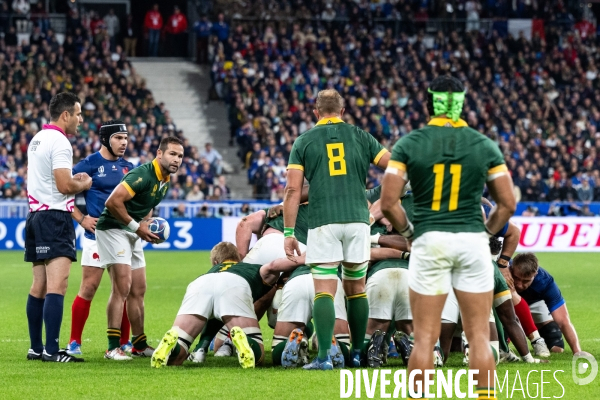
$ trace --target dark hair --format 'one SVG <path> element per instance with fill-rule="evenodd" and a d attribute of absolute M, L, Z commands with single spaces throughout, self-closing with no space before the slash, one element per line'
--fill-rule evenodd
<path fill-rule="evenodd" d="M 50 101 L 49 107 L 51 119 L 53 121 L 57 121 L 60 117 L 60 116 L 64 111 L 68 111 L 70 115 L 73 115 L 75 103 L 81 103 L 79 98 L 74 93 L 66 92 L 61 92 L 52 97 Z"/>
<path fill-rule="evenodd" d="M 183 148 L 183 144 L 182 140 L 174 136 L 169 136 L 161 139 L 160 143 L 159 148 L 163 152 L 167 150 L 169 144 L 174 144 L 181 145 Z"/>
<path fill-rule="evenodd" d="M 436 92 L 464 92 L 465 90 L 464 86 L 460 80 L 450 75 L 441 75 L 434 79 L 429 86 L 429 90 Z M 433 103 L 433 95 L 428 92 L 427 95 L 427 108 L 430 116 L 434 116 Z"/>
<path fill-rule="evenodd" d="M 529 252 L 530 253 L 521 253 L 514 257 L 512 266 L 520 271 L 523 275 L 528 276 L 534 275 L 538 271 L 539 263 L 538 259 L 534 254 Z"/>

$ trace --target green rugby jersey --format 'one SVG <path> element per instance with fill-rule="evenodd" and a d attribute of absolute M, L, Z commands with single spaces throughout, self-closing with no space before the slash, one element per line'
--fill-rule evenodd
<path fill-rule="evenodd" d="M 292 279 L 298 276 L 309 274 L 311 273 L 311 270 L 310 266 L 304 265 L 300 265 L 302 266 L 297 267 L 290 275 L 287 281 L 289 282 Z"/>
<path fill-rule="evenodd" d="M 401 204 L 405 210 L 408 219 L 412 221 L 414 213 L 414 199 L 412 193 L 407 193 L 401 200 Z M 386 226 L 379 223 L 376 223 L 371 226 L 371 235 L 375 235 L 375 234 L 379 233 L 383 235 L 388 234 Z M 369 196 L 369 194 L 366 195 Z"/>
<path fill-rule="evenodd" d="M 395 169 L 401 174 L 404 170 L 411 183 L 414 200 L 414 214 L 415 238 L 428 231 L 459 232 L 481 232 L 485 230 L 480 204 L 482 192 L 488 176 L 507 171 L 502 154 L 496 144 L 488 138 L 471 128 L 462 119 L 457 122 L 444 118 L 433 118 L 426 127 L 414 131 L 400 139 L 394 146 L 388 169 Z"/>
<path fill-rule="evenodd" d="M 306 244 L 307 240 L 309 212 L 308 204 L 301 204 L 299 207 L 295 227 L 295 236 L 300 243 Z M 268 227 L 271 227 L 281 232 L 285 231 L 284 230 L 284 225 L 283 214 L 281 214 L 275 218 L 270 218 L 267 216 L 265 223 Z"/>
<path fill-rule="evenodd" d="M 409 261 L 402 259 L 388 259 L 382 260 L 377 262 L 373 264 L 368 268 L 367 275 L 367 280 L 374 274 L 381 270 L 393 268 L 408 269 Z"/>
<path fill-rule="evenodd" d="M 234 261 L 226 261 L 213 267 L 205 274 L 217 273 L 221 273 L 225 272 L 237 275 L 243 278 L 247 282 L 251 289 L 253 301 L 256 301 L 265 295 L 265 294 L 273 288 L 264 282 L 260 274 L 260 268 L 263 266 L 256 264 L 249 264 L 241 262 L 237 263 Z"/>
<path fill-rule="evenodd" d="M 492 261 L 494 268 L 494 297 L 495 299 L 506 295 L 510 295 L 510 289 L 506 281 L 499 268 L 498 264 L 494 261 Z"/>
<path fill-rule="evenodd" d="M 365 193 L 367 176 L 371 161 L 376 164 L 387 151 L 372 135 L 337 118 L 327 118 L 319 121 L 315 127 L 304 133 L 294 142 L 290 156 L 288 169 L 302 169 L 310 184 L 309 191 L 309 230 L 327 224 L 359 222 L 369 224 L 369 215 Z"/>
<path fill-rule="evenodd" d="M 372 204 L 379 200 L 381 196 L 381 185 L 379 185 L 374 188 L 366 190 L 366 194 L 367 200 Z"/>
<path fill-rule="evenodd" d="M 121 183 L 134 198 L 124 203 L 129 215 L 138 222 L 148 215 L 152 209 L 162 201 L 169 187 L 170 175 L 167 176 L 165 182 L 157 160 L 142 165 L 130 171 L 122 178 Z M 96 230 L 121 229 L 130 230 L 120 222 L 105 208 L 98 220 Z"/>

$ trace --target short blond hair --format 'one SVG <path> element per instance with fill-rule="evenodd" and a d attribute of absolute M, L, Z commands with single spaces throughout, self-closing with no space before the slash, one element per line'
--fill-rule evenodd
<path fill-rule="evenodd" d="M 316 106 L 317 112 L 321 115 L 340 114 L 342 109 L 344 106 L 344 101 L 341 95 L 334 89 L 326 89 L 318 92 L 316 102 Z"/>
<path fill-rule="evenodd" d="M 211 264 L 214 266 L 222 263 L 225 261 L 234 261 L 239 262 L 240 260 L 239 254 L 237 248 L 233 243 L 227 242 L 221 242 L 216 245 L 212 249 L 210 254 Z"/>

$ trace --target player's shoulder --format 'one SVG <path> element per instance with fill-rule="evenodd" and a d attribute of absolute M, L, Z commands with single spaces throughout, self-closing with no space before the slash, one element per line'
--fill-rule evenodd
<path fill-rule="evenodd" d="M 118 164 L 123 167 L 126 168 L 127 168 L 127 172 L 132 170 L 136 167 L 132 163 L 121 157 L 121 158 L 118 159 Z"/>

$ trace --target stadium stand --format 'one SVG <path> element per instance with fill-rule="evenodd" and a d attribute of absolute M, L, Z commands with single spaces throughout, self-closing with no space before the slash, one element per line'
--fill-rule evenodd
<path fill-rule="evenodd" d="M 257 22 L 237 13 L 228 38 L 215 43 L 212 76 L 217 94 L 228 103 L 231 138 L 238 143 L 240 158 L 247 168 L 249 183 L 253 185 L 258 199 L 278 198 L 279 187 L 285 184 L 285 167 L 291 145 L 296 137 L 314 125 L 315 119 L 311 111 L 318 90 L 333 86 L 347 99 L 345 119 L 367 130 L 386 146 L 391 147 L 399 137 L 424 124 L 428 117 L 424 103 L 426 84 L 439 74 L 449 72 L 461 78 L 468 87 L 464 116 L 470 125 L 497 141 L 503 150 L 515 182 L 518 199 L 525 201 L 600 201 L 598 161 L 600 119 L 597 41 L 593 25 L 585 20 L 576 21 L 561 2 L 545 2 L 542 9 L 535 10 L 528 6 L 514 10 L 505 2 L 467 2 L 455 20 L 441 20 L 439 32 L 429 35 L 431 24 L 419 26 L 419 22 L 431 18 L 426 9 L 414 7 L 414 2 L 400 1 L 395 8 L 386 2 L 382 6 L 348 1 L 335 2 L 333 15 L 330 1 L 304 3 L 294 10 L 295 23 L 285 24 L 291 12 L 289 3 L 257 1 L 248 17 L 260 17 L 262 30 L 257 29 Z M 478 18 L 482 16 L 544 17 L 546 24 L 537 19 L 530 39 L 522 32 L 514 36 L 508 33 L 506 20 L 489 22 Z M 368 188 L 380 183 L 381 174 L 375 170 L 370 173 Z M 451 17 L 447 9 L 432 16 Z"/>

